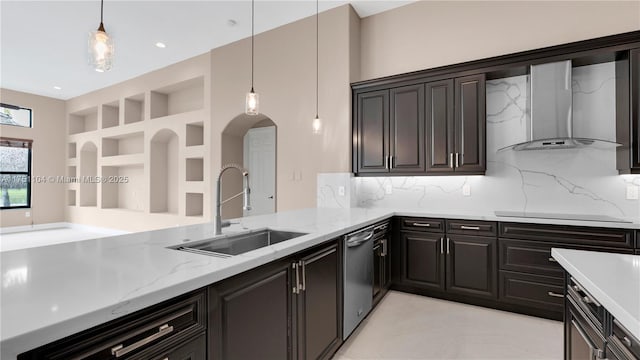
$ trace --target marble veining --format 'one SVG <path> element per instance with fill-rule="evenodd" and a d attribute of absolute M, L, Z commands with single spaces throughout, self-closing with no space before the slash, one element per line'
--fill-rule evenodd
<path fill-rule="evenodd" d="M 487 131 L 487 168 L 485 176 L 374 177 L 361 177 L 349 178 L 323 173 L 323 196 L 318 198 L 318 207 L 324 207 L 338 201 L 332 197 L 335 192 L 328 189 L 343 186 L 353 188 L 354 206 L 369 208 L 416 209 L 427 212 L 457 212 L 462 210 L 482 214 L 489 214 L 496 210 L 505 211 L 567 213 L 610 216 L 634 222 L 640 221 L 640 200 L 626 200 L 627 185 L 640 186 L 640 176 L 617 174 L 615 148 L 596 146 L 574 149 L 524 151 L 497 150 L 529 139 L 530 112 L 528 108 L 528 75 L 486 81 Z M 573 136 L 615 141 L 615 64 L 612 62 L 573 68 Z M 471 196 L 462 195 L 465 188 L 470 189 Z"/>

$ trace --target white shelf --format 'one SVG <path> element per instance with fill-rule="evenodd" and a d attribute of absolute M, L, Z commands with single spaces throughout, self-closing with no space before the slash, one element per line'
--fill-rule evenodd
<path fill-rule="evenodd" d="M 144 154 L 141 153 L 137 154 L 132 154 L 120 155 L 114 156 L 102 157 L 100 162 L 102 166 L 133 166 L 138 165 L 142 166 L 144 163 Z"/>

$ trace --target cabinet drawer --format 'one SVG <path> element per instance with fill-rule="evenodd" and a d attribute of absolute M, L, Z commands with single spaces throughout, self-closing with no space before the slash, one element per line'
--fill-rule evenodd
<path fill-rule="evenodd" d="M 500 271 L 500 300 L 504 302 L 547 310 L 562 312 L 564 304 L 564 279 L 516 273 L 505 271 Z"/>
<path fill-rule="evenodd" d="M 554 245 L 550 243 L 526 241 L 499 239 L 499 256 L 500 270 L 516 271 L 540 275 L 551 276 L 563 278 L 564 274 L 564 270 L 551 256 L 551 250 Z"/>
<path fill-rule="evenodd" d="M 444 233 L 444 226 L 444 219 L 428 218 L 400 218 L 400 229 L 407 231 L 434 232 Z"/>
<path fill-rule="evenodd" d="M 613 321 L 612 333 L 609 338 L 609 340 L 616 349 L 621 356 L 622 359 L 640 359 L 640 340 L 631 335 L 631 333 L 627 330 L 615 319 Z"/>
<path fill-rule="evenodd" d="M 497 232 L 497 223 L 495 222 L 480 221 L 470 220 L 449 220 L 449 218 L 446 222 L 446 229 L 447 233 L 456 234 L 470 235 L 489 236 L 496 236 Z"/>
<path fill-rule="evenodd" d="M 19 356 L 18 360 L 37 359 L 92 359 L 90 360 L 121 358 L 129 358 L 152 352 L 170 345 L 178 347 L 192 337 L 206 329 L 206 294 L 202 290 L 189 295 L 159 304 L 78 334 L 44 346 Z"/>
<path fill-rule="evenodd" d="M 508 223 L 500 222 L 500 238 L 507 238 L 529 240 L 536 240 L 560 243 L 588 245 L 597 246 L 627 248 L 633 248 L 634 240 L 634 235 L 633 230 L 609 228 L 581 227 L 573 226 L 517 223 Z"/>

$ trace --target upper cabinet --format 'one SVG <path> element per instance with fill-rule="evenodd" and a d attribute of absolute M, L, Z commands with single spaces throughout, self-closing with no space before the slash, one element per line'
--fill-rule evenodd
<path fill-rule="evenodd" d="M 621 174 L 640 174 L 640 47 L 629 51 L 627 56 L 622 56 L 616 62 L 616 133 L 617 141 L 622 144 L 617 150 L 617 168 Z"/>
<path fill-rule="evenodd" d="M 485 93 L 484 74 L 413 84 L 385 89 L 355 93 L 353 164 L 355 173 L 361 175 L 431 175 L 463 173 L 468 174 L 485 174 Z"/>

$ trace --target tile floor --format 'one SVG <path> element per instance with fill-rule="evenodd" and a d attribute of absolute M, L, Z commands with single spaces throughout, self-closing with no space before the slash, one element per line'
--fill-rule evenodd
<path fill-rule="evenodd" d="M 563 326 L 560 322 L 436 299 L 405 293 L 390 291 L 382 301 L 337 352 L 333 360 L 394 359 L 510 359 L 563 359 Z"/>

